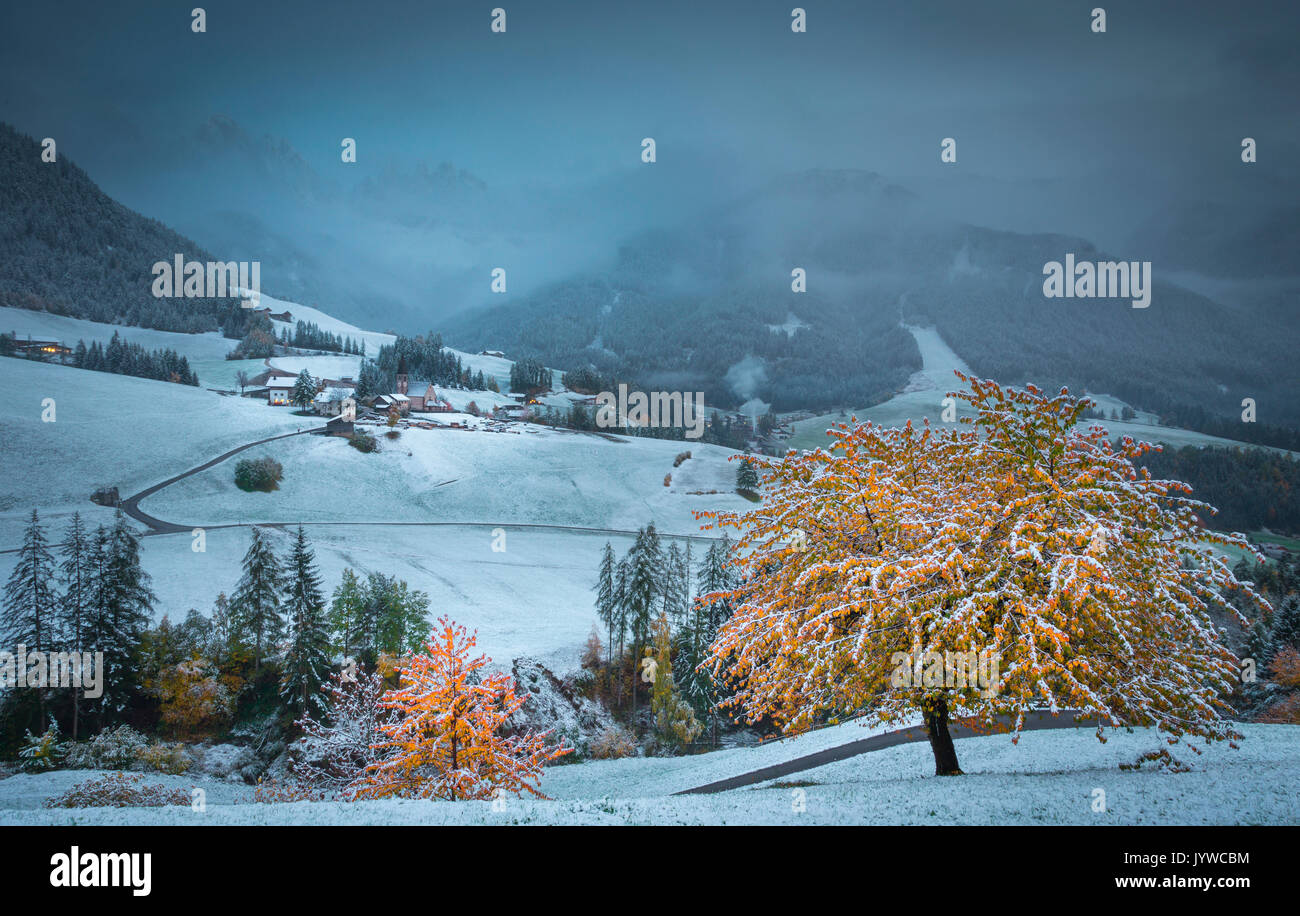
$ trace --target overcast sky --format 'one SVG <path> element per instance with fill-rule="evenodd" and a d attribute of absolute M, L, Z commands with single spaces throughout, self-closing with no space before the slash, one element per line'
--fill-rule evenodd
<path fill-rule="evenodd" d="M 658 220 L 782 173 L 819 167 L 874 170 L 947 207 L 958 218 L 1003 229 L 1073 233 L 1112 247 L 1161 206 L 1225 197 L 1244 207 L 1295 201 L 1300 140 L 1300 56 L 1294 51 L 1300 4 L 1291 0 L 1147 0 L 1106 3 L 1107 32 L 1091 31 L 1091 9 L 1105 0 L 862 0 L 806 2 L 807 33 L 790 31 L 792 0 L 654 0 L 544 0 L 439 3 L 432 0 L 240 0 L 206 4 L 207 33 L 192 33 L 189 3 L 43 1 L 0 5 L 0 117 L 37 138 L 50 136 L 110 194 L 209 243 L 226 244 L 207 216 L 219 208 L 255 210 L 237 192 L 265 200 L 264 191 L 218 158 L 190 168 L 210 170 L 181 178 L 200 126 L 221 115 L 254 137 L 284 141 L 324 180 L 343 189 L 382 169 L 451 162 L 497 189 L 567 188 L 590 208 L 558 274 L 629 224 L 596 226 L 589 213 L 634 209 Z M 660 175 L 679 169 L 653 214 L 618 200 L 618 176 L 639 168 L 642 137 L 657 139 Z M 323 218 L 291 203 L 274 203 L 257 217 L 295 241 Z M 399 240 L 330 231 L 344 256 L 369 244 L 405 261 Z M 1259 142 L 1259 164 L 1241 168 L 1240 142 L 1249 135 Z M 939 162 L 943 137 L 958 140 L 957 165 Z M 358 141 L 358 164 L 340 163 L 343 137 Z M 505 4 L 506 33 L 490 31 L 492 7 Z M 478 262 L 443 244 L 472 274 Z"/>
<path fill-rule="evenodd" d="M 770 168 L 867 167 L 890 175 L 915 171 L 918 160 L 937 160 L 938 139 L 956 137 L 963 168 L 996 177 L 1057 176 L 1141 157 L 1175 168 L 1197 168 L 1209 142 L 1221 142 L 1229 159 L 1240 136 L 1266 136 L 1269 154 L 1296 151 L 1300 56 L 1293 50 L 1300 5 L 1292 2 L 1129 2 L 1109 5 L 1106 35 L 1090 32 L 1091 0 L 911 0 L 907 2 L 809 2 L 807 34 L 789 30 L 791 2 L 506 2 L 508 32 L 490 33 L 490 3 L 275 1 L 209 3 L 206 34 L 192 34 L 188 6 L 172 3 L 6 3 L 0 15 L 0 116 L 37 135 L 66 134 L 70 153 L 90 167 L 123 147 L 147 159 L 139 140 L 163 142 L 217 114 L 227 114 L 251 131 L 286 138 L 316 168 L 335 171 L 340 137 L 356 136 L 364 154 L 454 161 L 489 180 L 553 179 L 608 170 L 637 153 L 641 136 L 655 136 L 665 157 L 686 146 L 730 153 Z"/>

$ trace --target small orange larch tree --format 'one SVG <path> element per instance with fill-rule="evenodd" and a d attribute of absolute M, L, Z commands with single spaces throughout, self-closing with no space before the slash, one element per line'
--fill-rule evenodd
<path fill-rule="evenodd" d="M 378 705 L 394 714 L 381 725 L 382 739 L 374 746 L 380 758 L 368 766 L 346 793 L 360 800 L 394 797 L 459 800 L 494 798 L 500 791 L 544 797 L 536 787 L 544 764 L 572 752 L 572 748 L 548 743 L 550 732 L 503 734 L 507 723 L 527 698 L 516 694 L 513 678 L 501 672 L 481 673 L 490 660 L 484 655 L 469 657 L 477 637 L 445 617 L 440 618 L 422 652 L 402 659 L 398 688 L 385 694 Z"/>

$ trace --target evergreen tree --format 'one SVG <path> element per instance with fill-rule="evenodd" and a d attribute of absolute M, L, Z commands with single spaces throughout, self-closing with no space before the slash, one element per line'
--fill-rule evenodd
<path fill-rule="evenodd" d="M 385 385 L 385 378 L 373 360 L 364 360 L 359 371 L 355 395 L 358 401 L 370 399 L 384 393 Z"/>
<path fill-rule="evenodd" d="M 57 629 L 58 598 L 51 586 L 54 580 L 55 566 L 37 511 L 33 510 L 25 531 L 17 562 L 4 588 L 3 601 L 3 632 L 6 651 L 18 653 L 20 644 L 28 651 L 44 652 L 53 648 Z M 45 722 L 45 690 L 37 687 L 39 721 Z M 25 658 L 18 663 L 26 664 Z"/>
<path fill-rule="evenodd" d="M 94 623 L 100 637 L 96 649 L 104 653 L 104 692 L 99 705 L 101 723 L 124 712 L 141 687 L 139 659 L 141 644 L 152 620 L 155 597 L 149 585 L 150 577 L 140 564 L 139 536 L 122 512 L 118 511 L 113 526 L 104 533 L 97 582 L 92 602 Z"/>
<path fill-rule="evenodd" d="M 662 556 L 657 532 L 652 521 L 646 528 L 640 530 L 627 559 L 628 569 L 623 607 L 633 647 L 634 666 L 639 666 L 643 647 L 648 641 L 652 616 L 661 593 Z M 632 699 L 634 723 L 637 697 L 637 677 L 634 673 Z"/>
<path fill-rule="evenodd" d="M 689 580 L 685 569 L 683 556 L 675 541 L 670 544 L 665 558 L 662 576 L 660 610 L 672 626 L 680 627 L 687 610 L 688 595 L 686 590 Z"/>
<path fill-rule="evenodd" d="M 312 709 L 320 709 L 323 699 L 320 689 L 329 671 L 329 635 L 319 574 L 315 566 L 315 557 L 300 524 L 288 564 L 284 583 L 285 609 L 289 630 L 289 640 L 282 669 L 281 696 L 291 711 L 300 716 Z"/>
<path fill-rule="evenodd" d="M 598 618 L 606 626 L 609 637 L 609 651 L 612 653 L 616 637 L 615 632 L 617 617 L 618 598 L 616 590 L 616 564 L 615 554 L 608 540 L 604 548 L 596 588 L 596 607 Z M 617 636 L 621 643 L 622 634 Z"/>
<path fill-rule="evenodd" d="M 243 656 L 240 632 L 228 599 L 224 592 L 218 594 L 213 606 L 207 640 L 203 649 L 203 654 L 214 661 L 222 669 L 232 668 Z"/>
<path fill-rule="evenodd" d="M 254 644 L 254 672 L 258 671 L 265 652 L 272 647 L 281 634 L 283 625 L 282 621 L 280 588 L 281 576 L 280 565 L 261 529 L 253 527 L 250 544 L 243 560 L 243 575 L 233 595 L 232 608 L 238 629 L 251 636 Z"/>
<path fill-rule="evenodd" d="M 57 630 L 57 595 L 51 586 L 55 578 L 55 565 L 37 512 L 33 510 L 24 534 L 23 544 L 18 553 L 18 559 L 4 590 L 4 638 L 9 651 L 15 651 L 20 642 L 30 651 L 47 651 L 53 647 Z"/>
<path fill-rule="evenodd" d="M 737 469 L 736 482 L 736 490 L 744 492 L 757 493 L 759 489 L 759 478 L 753 463 L 747 458 L 742 458 Z"/>
<path fill-rule="evenodd" d="M 1300 651 L 1300 596 L 1289 594 L 1281 603 L 1275 612 L 1268 645 L 1267 661 L 1270 662 L 1283 649 L 1290 647 Z"/>
<path fill-rule="evenodd" d="M 369 602 L 374 607 L 375 625 L 375 648 L 381 653 L 396 656 L 417 652 L 423 647 L 430 631 L 427 616 L 429 601 L 427 594 L 418 590 L 411 590 L 405 581 L 372 572 L 368 582 Z"/>
<path fill-rule="evenodd" d="M 94 651 L 91 647 L 94 591 L 91 541 L 78 511 L 70 522 L 60 549 L 59 579 L 62 592 L 59 610 L 60 643 L 71 652 Z M 79 736 L 80 702 L 80 688 L 74 685 L 72 692 L 72 738 L 75 742 Z"/>
<path fill-rule="evenodd" d="M 736 579 L 728 564 L 731 548 L 730 541 L 725 537 L 710 545 L 697 573 L 697 583 L 699 594 L 691 604 L 683 637 L 683 662 L 678 680 L 684 693 L 696 710 L 708 715 L 716 737 L 716 708 L 719 698 L 719 684 L 708 670 L 701 668 L 720 627 L 730 615 L 730 607 L 724 598 L 709 596 L 715 593 L 729 590 L 735 587 Z"/>
<path fill-rule="evenodd" d="M 661 593 L 662 557 L 658 535 L 652 522 L 646 528 L 639 531 L 628 558 L 629 565 L 624 605 L 627 610 L 627 622 L 635 653 L 639 657 L 641 648 L 649 638 L 650 625 L 657 601 Z"/>
<path fill-rule="evenodd" d="M 334 648 L 346 658 L 350 658 L 355 648 L 353 638 L 360 628 L 365 603 L 364 586 L 351 568 L 344 568 L 339 586 L 334 590 L 331 601 L 329 616 Z"/>
<path fill-rule="evenodd" d="M 300 373 L 291 392 L 290 399 L 292 403 L 302 409 L 310 407 L 316 397 L 316 383 L 305 367 Z"/>

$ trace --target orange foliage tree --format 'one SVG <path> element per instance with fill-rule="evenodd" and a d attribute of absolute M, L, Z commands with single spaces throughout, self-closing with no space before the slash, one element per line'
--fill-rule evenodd
<path fill-rule="evenodd" d="M 178 738 L 193 738 L 205 732 L 217 731 L 225 726 L 234 712 L 236 691 L 231 689 L 231 682 L 239 680 L 221 676 L 215 664 L 197 655 L 183 662 L 162 669 L 155 682 L 150 685 L 160 700 L 160 723 Z"/>
<path fill-rule="evenodd" d="M 484 655 L 469 657 L 477 638 L 444 616 L 438 622 L 423 652 L 402 660 L 398 689 L 387 692 L 378 705 L 396 714 L 379 727 L 384 738 L 374 746 L 381 758 L 368 766 L 346 793 L 357 800 L 396 797 L 460 800 L 494 798 L 500 790 L 543 797 L 536 787 L 544 763 L 572 752 L 572 748 L 547 744 L 549 733 L 503 734 L 509 719 L 524 704 L 526 696 L 516 696 L 513 678 L 501 673 L 479 674 L 489 661 Z"/>
<path fill-rule="evenodd" d="M 1156 727 L 1173 744 L 1185 736 L 1233 740 L 1240 737 L 1219 714 L 1239 675 L 1238 660 L 1223 644 L 1209 613 L 1214 607 L 1246 623 L 1224 594 L 1237 589 L 1263 608 L 1268 605 L 1248 584 L 1239 582 L 1211 543 L 1251 549 L 1243 537 L 1204 530 L 1197 516 L 1213 509 L 1189 498 L 1185 483 L 1155 480 L 1132 463 L 1153 446 L 1126 438 L 1114 447 L 1102 428 L 1076 429 L 1092 401 L 1067 394 L 1048 397 L 1035 388 L 1014 389 L 959 374 L 969 390 L 951 395 L 969 402 L 976 414 L 950 426 L 889 428 L 854 422 L 833 428 L 831 448 L 763 461 L 767 499 L 748 513 L 701 513 L 702 518 L 743 531 L 733 556 L 744 583 L 724 596 L 736 610 L 720 631 L 705 666 L 732 683 L 734 705 L 749 722 L 769 718 L 787 732 L 799 732 L 823 720 L 864 714 L 871 723 L 897 722 L 920 715 L 927 727 L 938 774 L 960 774 L 948 718 L 983 728 L 1008 722 L 1017 740 L 1027 712 L 1068 709 L 1095 720 L 1101 741 L 1104 725 Z M 952 675 L 952 661 L 974 652 L 993 658 L 999 676 L 993 685 Z M 935 678 L 920 676 L 920 659 L 943 659 Z"/>

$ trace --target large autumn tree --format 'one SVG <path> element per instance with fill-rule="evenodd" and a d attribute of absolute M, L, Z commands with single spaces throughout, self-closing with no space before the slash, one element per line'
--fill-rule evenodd
<path fill-rule="evenodd" d="M 732 681 L 735 706 L 749 722 L 769 718 L 788 733 L 824 720 L 864 714 L 868 723 L 894 723 L 921 716 L 927 727 L 938 774 L 961 773 L 947 724 L 951 719 L 988 728 L 1007 721 L 1017 737 L 1028 712 L 1069 709 L 1096 720 L 1099 739 L 1105 725 L 1156 727 L 1172 743 L 1188 735 L 1214 741 L 1239 737 L 1220 714 L 1239 674 L 1238 660 L 1221 641 L 1211 610 L 1245 620 L 1224 596 L 1237 590 L 1264 607 L 1263 599 L 1236 578 L 1213 544 L 1250 548 L 1240 535 L 1221 535 L 1202 528 L 1197 517 L 1214 510 L 1189 498 L 1186 484 L 1152 479 L 1132 463 L 1152 446 L 1126 438 L 1113 446 L 1102 428 L 1076 429 L 1092 402 L 1084 398 L 1015 389 L 961 375 L 969 389 L 952 395 L 968 401 L 975 414 L 954 425 L 887 428 L 856 422 L 831 429 L 831 448 L 764 460 L 766 500 L 750 513 L 703 515 L 742 532 L 733 556 L 744 584 L 721 595 L 736 609 L 713 645 L 709 667 Z M 919 660 L 975 651 L 997 659 L 999 679 L 991 690 L 959 678 L 899 678 Z"/>
<path fill-rule="evenodd" d="M 571 748 L 546 742 L 550 732 L 506 734 L 507 723 L 527 698 L 516 694 L 513 678 L 500 672 L 480 674 L 490 661 L 483 655 L 470 657 L 477 637 L 443 616 L 438 622 L 422 653 L 402 659 L 398 689 L 386 693 L 378 705 L 393 714 L 380 725 L 382 737 L 373 747 L 379 754 L 347 792 L 356 800 L 395 797 L 457 800 L 494 798 L 499 791 L 543 797 L 536 787 L 544 763 L 572 752 Z"/>

